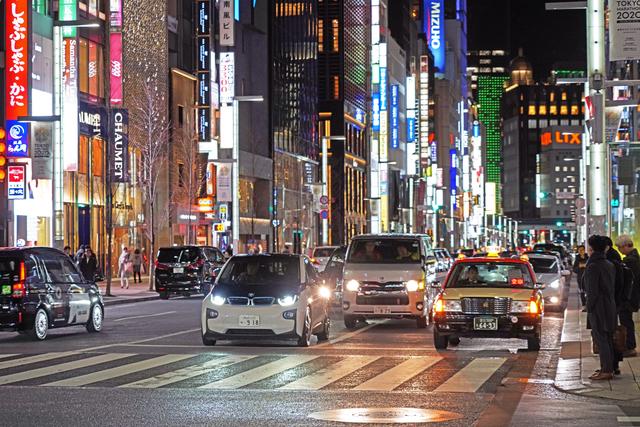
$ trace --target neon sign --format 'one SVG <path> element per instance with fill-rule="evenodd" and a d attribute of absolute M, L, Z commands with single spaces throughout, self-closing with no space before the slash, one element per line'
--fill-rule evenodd
<path fill-rule="evenodd" d="M 30 1 L 24 0 L 7 0 L 5 14 L 5 41 L 6 51 L 5 56 L 6 68 L 5 119 L 10 120 L 15 120 L 20 116 L 28 116 L 29 112 L 28 86 L 29 78 L 29 40 L 28 33 Z"/>

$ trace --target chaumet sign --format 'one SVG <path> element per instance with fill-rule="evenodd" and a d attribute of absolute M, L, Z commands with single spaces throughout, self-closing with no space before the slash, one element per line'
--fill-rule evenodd
<path fill-rule="evenodd" d="M 542 146 L 547 146 L 553 144 L 580 145 L 582 142 L 582 134 L 580 133 L 568 132 L 554 131 L 552 132 L 546 132 L 542 133 L 541 138 L 541 142 Z"/>

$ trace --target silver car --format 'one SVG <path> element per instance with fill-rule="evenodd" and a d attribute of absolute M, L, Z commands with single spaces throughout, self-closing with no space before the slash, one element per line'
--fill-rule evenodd
<path fill-rule="evenodd" d="M 561 262 L 555 255 L 539 254 L 528 254 L 529 261 L 533 268 L 536 275 L 537 282 L 544 284 L 543 293 L 545 308 L 550 310 L 555 309 L 562 311 L 566 308 L 568 291 L 565 282 L 570 275 L 569 270 L 564 270 Z"/>

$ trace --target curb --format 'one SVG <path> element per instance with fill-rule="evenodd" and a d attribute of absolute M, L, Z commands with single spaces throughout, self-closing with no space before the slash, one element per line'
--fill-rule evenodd
<path fill-rule="evenodd" d="M 157 300 L 160 299 L 158 295 L 154 296 L 140 297 L 127 298 L 115 299 L 104 299 L 107 298 L 114 298 L 112 297 L 105 297 L 103 294 L 103 302 L 104 306 L 108 306 L 125 304 L 141 302 Z"/>

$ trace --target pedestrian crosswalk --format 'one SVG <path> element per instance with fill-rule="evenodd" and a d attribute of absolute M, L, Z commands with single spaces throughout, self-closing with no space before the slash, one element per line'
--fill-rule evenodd
<path fill-rule="evenodd" d="M 377 392 L 410 391 L 445 393 L 473 393 L 497 386 L 505 373 L 503 368 L 509 359 L 505 357 L 474 357 L 447 359 L 439 355 L 419 356 L 384 355 L 317 355 L 305 354 L 289 355 L 269 354 L 261 355 L 199 354 L 83 353 L 72 351 L 31 355 L 0 354 L 0 386 L 10 385 L 56 387 L 90 387 L 155 389 L 162 388 L 223 390 L 249 389 L 254 390 L 308 391 L 345 390 Z"/>

